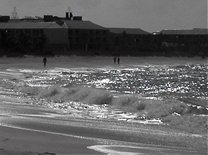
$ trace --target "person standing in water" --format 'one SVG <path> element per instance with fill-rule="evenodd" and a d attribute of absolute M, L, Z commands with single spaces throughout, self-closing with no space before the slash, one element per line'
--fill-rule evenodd
<path fill-rule="evenodd" d="M 118 56 L 117 60 L 117 64 L 120 64 L 120 58 Z"/>
<path fill-rule="evenodd" d="M 46 67 L 47 59 L 45 56 L 43 59 L 44 67 Z"/>
<path fill-rule="evenodd" d="M 114 64 L 116 64 L 116 57 L 114 57 Z"/>

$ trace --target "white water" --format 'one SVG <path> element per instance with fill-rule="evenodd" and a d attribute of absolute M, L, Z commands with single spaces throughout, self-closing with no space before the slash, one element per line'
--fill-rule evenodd
<path fill-rule="evenodd" d="M 15 59 L 11 60 L 3 59 L 3 67 L 0 72 L 0 77 L 2 78 L 1 87 L 1 97 L 11 96 L 19 98 L 23 101 L 26 98 L 31 98 L 31 104 L 43 105 L 60 111 L 73 117 L 78 117 L 96 119 L 118 120 L 148 124 L 162 124 L 160 115 L 155 115 L 154 113 L 162 115 L 174 107 L 178 108 L 182 107 L 186 108 L 190 104 L 185 105 L 178 101 L 177 98 L 184 97 L 204 99 L 208 97 L 208 92 L 205 88 L 207 81 L 206 77 L 207 61 L 202 62 L 200 59 L 175 58 L 122 58 L 121 65 L 113 65 L 110 58 L 83 58 L 77 57 L 67 58 L 53 58 L 48 60 L 48 68 L 41 68 L 40 59 L 31 57 L 20 61 Z M 172 103 L 167 107 L 164 103 L 167 103 L 164 98 L 169 98 L 178 104 Z M 207 108 L 207 105 L 194 105 L 195 109 Z M 182 116 L 176 110 L 167 115 L 173 115 Z M 149 113 L 153 113 L 151 117 L 147 118 Z M 7 61 L 11 61 L 10 65 Z"/>

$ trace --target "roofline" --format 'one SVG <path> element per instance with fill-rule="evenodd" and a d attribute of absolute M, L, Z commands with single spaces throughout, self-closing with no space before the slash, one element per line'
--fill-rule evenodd
<path fill-rule="evenodd" d="M 47 22 L 39 21 L 41 22 L 27 21 L 21 21 L 15 22 L 11 21 L 13 22 L 2 22 L 3 24 L 7 24 L 6 25 L 5 27 L 1 27 L 1 22 L 0 23 L 0 28 L 1 30 L 4 29 L 16 30 L 23 29 L 69 29 L 65 26 L 62 26 L 60 25 L 56 22 L 55 21 L 51 22 Z M 26 24 L 30 23 L 31 24 L 44 24 L 42 27 L 41 25 L 36 27 L 35 25 L 34 27 L 30 25 L 29 27 L 28 25 L 28 27 L 24 25 L 24 27 L 16 27 L 15 24 L 22 24 L 20 23 Z M 50 24 L 54 24 L 58 25 L 56 26 L 58 27 L 53 27 L 53 25 L 52 26 L 52 28 Z M 10 26 L 8 27 L 7 25 L 11 25 L 10 24 L 14 26 L 10 27 Z"/>
<path fill-rule="evenodd" d="M 159 33 L 159 34 L 164 35 L 208 35 L 208 29 L 206 28 L 194 28 L 192 29 L 169 29 L 161 30 Z"/>
<path fill-rule="evenodd" d="M 131 34 L 135 34 L 146 35 L 151 34 L 151 33 L 140 28 L 127 28 L 115 27 L 112 27 L 108 28 L 110 32 L 112 28 L 113 29 L 117 29 L 124 30 L 123 32 L 126 30 L 124 29 L 129 30 L 140 30 L 144 32 L 145 33 L 128 33 Z M 114 33 L 116 32 L 112 32 L 110 33 Z M 119 34 L 121 33 L 117 33 L 115 34 Z"/>

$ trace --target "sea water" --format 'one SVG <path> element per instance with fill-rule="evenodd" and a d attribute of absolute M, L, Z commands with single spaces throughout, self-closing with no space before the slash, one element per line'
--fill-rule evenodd
<path fill-rule="evenodd" d="M 208 91 L 207 86 L 208 82 L 207 77 L 208 65 L 206 60 L 193 60 L 185 58 L 179 60 L 175 58 L 131 58 L 125 57 L 121 58 L 121 65 L 112 64 L 111 58 L 92 57 L 88 58 L 77 57 L 67 58 L 49 58 L 46 68 L 41 67 L 40 59 L 27 58 L 18 62 L 9 64 L 5 58 L 2 62 L 3 66 L 0 72 L 0 95 L 6 97 L 12 97 L 18 99 L 19 102 L 29 99 L 26 104 L 39 105 L 54 109 L 71 117 L 108 120 L 129 121 L 135 123 L 162 124 L 171 124 L 174 120 L 184 116 L 194 118 L 199 123 L 206 122 L 208 111 Z"/>

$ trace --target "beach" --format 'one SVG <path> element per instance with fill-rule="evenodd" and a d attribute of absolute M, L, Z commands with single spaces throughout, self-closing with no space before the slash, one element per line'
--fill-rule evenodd
<path fill-rule="evenodd" d="M 34 107 L 22 105 L 17 105 L 1 104 L 1 125 L 0 129 L 1 137 L 0 135 L 1 142 L 0 144 L 2 152 L 9 150 L 15 154 L 18 152 L 27 152 L 28 155 L 32 153 L 42 153 L 46 152 L 60 154 L 102 154 L 86 147 L 98 145 L 99 146 L 105 145 L 110 146 L 122 146 L 126 150 L 124 146 L 137 148 L 142 147 L 143 149 L 148 148 L 153 149 L 152 153 L 155 154 L 154 148 L 159 149 L 158 153 L 172 151 L 176 153 L 179 152 L 182 154 L 197 154 L 195 153 L 204 154 L 206 150 L 205 144 L 206 138 L 200 135 L 194 135 L 177 132 L 152 126 L 152 127 L 130 124 L 126 127 L 126 123 L 110 122 L 106 122 L 94 120 L 74 119 L 64 119 L 58 114 L 47 111 L 42 109 L 34 110 Z M 3 113 L 3 112 L 9 109 L 13 113 L 17 112 L 15 115 Z"/>
<path fill-rule="evenodd" d="M 75 138 L 64 136 L 53 134 L 35 131 L 30 131 L 12 128 L 5 127 L 1 127 L 0 129 L 1 133 L 1 147 L 0 154 L 4 155 L 2 154 L 8 153 L 16 155 L 17 154 L 24 154 L 22 153 L 29 155 L 37 154 L 37 155 L 41 154 L 42 155 L 51 153 L 56 154 L 54 153 L 63 154 L 97 154 L 99 153 L 92 150 L 86 149 L 86 148 L 89 144 L 93 144 L 93 142 L 81 139 L 81 140 Z"/>
<path fill-rule="evenodd" d="M 191 95 L 196 95 L 198 109 L 191 105 L 191 117 L 189 112 L 177 110 L 168 115 L 165 119 L 158 114 L 162 111 L 157 111 L 157 116 L 152 117 L 154 111 L 150 110 L 156 104 L 163 108 L 169 108 L 169 106 L 163 106 L 166 100 L 161 100 L 161 93 L 150 95 L 150 91 L 147 88 L 143 95 L 140 89 L 141 94 L 135 93 L 141 103 L 146 105 L 135 111 L 131 109 L 135 106 L 135 94 L 133 100 L 130 96 L 133 91 L 133 83 L 128 85 L 129 89 L 124 89 L 118 80 L 116 87 L 112 81 L 119 77 L 124 78 L 136 78 L 137 72 L 142 73 L 142 70 L 148 70 L 167 67 L 167 63 L 171 64 L 170 70 L 174 77 L 176 75 L 174 69 L 181 65 L 183 70 L 188 67 L 200 69 L 200 79 L 204 77 L 204 71 L 207 67 L 207 61 L 199 58 L 192 59 L 184 58 L 179 59 L 161 58 L 162 60 L 155 61 L 155 58 L 121 58 L 121 65 L 114 65 L 111 57 L 72 57 L 48 58 L 48 62 L 46 68 L 43 67 L 42 58 L 27 57 L 25 58 L 0 58 L 0 79 L 0 154 L 5 155 L 9 154 L 14 155 L 43 155 L 54 154 L 58 155 L 79 154 L 137 154 L 141 153 L 146 154 L 200 154 L 207 154 L 207 139 L 206 128 L 199 126 L 198 132 L 192 125 L 190 130 L 176 126 L 172 120 L 186 120 L 193 118 L 198 123 L 207 119 L 206 102 L 207 92 L 200 88 L 201 92 L 195 91 Z M 187 93 L 182 92 L 173 95 L 181 99 L 181 96 L 190 94 L 187 87 Z M 177 106 L 188 108 L 185 104 L 171 98 L 172 102 L 177 102 Z M 128 96 L 130 107 L 119 103 L 126 101 L 126 96 Z M 143 74 L 139 78 L 150 77 Z M 170 125 L 167 125 L 167 119 L 171 120 Z M 203 83 L 198 84 L 203 88 Z M 141 120 L 141 115 L 146 117 Z M 151 114 L 145 116 L 145 112 Z M 156 73 L 161 73 L 158 69 Z M 187 71 L 186 76 L 190 76 Z"/>

